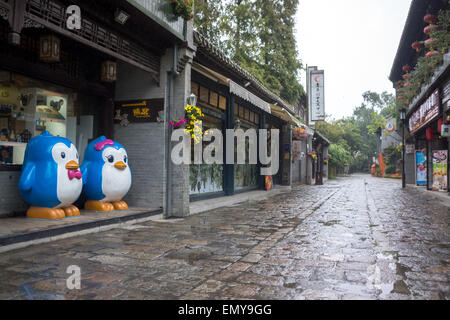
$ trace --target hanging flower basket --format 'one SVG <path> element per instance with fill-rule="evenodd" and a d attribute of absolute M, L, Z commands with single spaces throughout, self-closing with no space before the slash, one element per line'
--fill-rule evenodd
<path fill-rule="evenodd" d="M 424 33 L 428 35 L 430 35 L 434 30 L 438 29 L 438 26 L 433 24 L 430 24 L 430 25 L 424 28 Z"/>
<path fill-rule="evenodd" d="M 169 122 L 169 124 L 167 125 L 171 126 L 175 129 L 181 128 L 182 126 L 188 122 L 188 120 L 184 118 L 179 118 L 177 119 L 172 120 L 174 121 Z"/>
<path fill-rule="evenodd" d="M 423 47 L 423 43 L 419 41 L 417 41 L 412 44 L 412 48 L 416 50 L 418 53 Z"/>
<path fill-rule="evenodd" d="M 424 18 L 424 22 L 431 24 L 433 24 L 437 22 L 438 20 L 437 16 L 432 14 L 426 14 Z"/>
<path fill-rule="evenodd" d="M 200 108 L 196 107 L 197 106 L 188 105 L 185 109 L 187 122 L 186 123 L 186 127 L 185 132 L 190 135 L 192 139 L 194 139 L 195 143 L 199 143 L 201 140 L 203 135 L 202 130 L 200 126 L 198 126 L 197 122 L 202 120 L 204 116 Z"/>
<path fill-rule="evenodd" d="M 188 21 L 194 18 L 193 9 L 193 0 L 168 0 L 171 4 L 174 15 L 178 17 L 182 17 L 184 20 Z"/>
<path fill-rule="evenodd" d="M 307 133 L 305 129 L 301 127 L 298 127 L 294 129 L 293 134 L 295 140 L 305 140 L 307 137 Z"/>

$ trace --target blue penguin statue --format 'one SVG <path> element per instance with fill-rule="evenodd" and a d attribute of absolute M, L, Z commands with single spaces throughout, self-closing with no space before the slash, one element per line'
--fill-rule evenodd
<path fill-rule="evenodd" d="M 19 182 L 19 190 L 24 200 L 31 206 L 27 212 L 28 218 L 45 219 L 49 219 L 53 220 L 77 216 L 81 213 L 78 208 L 72 205 L 77 200 L 81 193 L 82 189 L 82 176 L 79 167 L 78 153 L 76 147 L 66 138 L 53 136 L 47 131 L 31 139 L 27 145 L 21 176 Z"/>
<path fill-rule="evenodd" d="M 127 194 L 131 186 L 132 177 L 129 165 L 127 152 L 122 145 L 103 136 L 92 141 L 86 149 L 83 163 L 81 169 L 83 176 L 83 194 L 89 199 L 85 204 L 85 210 L 103 212 L 128 209 L 127 203 L 121 200 Z"/>

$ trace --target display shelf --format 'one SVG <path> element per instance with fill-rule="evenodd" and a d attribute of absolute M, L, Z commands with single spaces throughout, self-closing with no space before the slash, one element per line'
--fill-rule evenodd
<path fill-rule="evenodd" d="M 0 141 L 0 146 L 4 146 L 21 147 L 26 147 L 27 145 L 27 143 L 18 142 L 10 141 Z"/>

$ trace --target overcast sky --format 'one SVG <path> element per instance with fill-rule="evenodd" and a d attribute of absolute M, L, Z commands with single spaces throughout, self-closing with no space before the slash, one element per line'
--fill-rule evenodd
<path fill-rule="evenodd" d="M 300 0 L 299 11 L 296 18 L 296 30 L 298 50 L 304 66 L 317 66 L 325 71 L 325 113 L 336 119 L 351 115 L 355 107 L 360 105 L 362 101 L 362 93 L 368 90 L 379 92 L 386 91 L 394 93 L 391 83 L 388 79 L 409 9 L 412 0 Z M 302 83 L 305 84 L 305 74 L 302 73 Z"/>

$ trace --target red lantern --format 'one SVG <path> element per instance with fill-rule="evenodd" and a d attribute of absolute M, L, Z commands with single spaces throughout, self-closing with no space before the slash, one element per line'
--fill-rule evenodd
<path fill-rule="evenodd" d="M 424 28 L 424 33 L 428 35 L 430 35 L 432 31 L 436 30 L 438 27 L 437 25 L 431 24 L 430 25 Z"/>
<path fill-rule="evenodd" d="M 437 51 L 431 51 L 427 53 L 426 56 L 428 58 L 432 58 L 432 57 L 440 55 L 441 54 Z"/>
<path fill-rule="evenodd" d="M 412 48 L 416 50 L 418 53 L 422 47 L 423 49 L 423 43 L 419 41 L 417 41 L 412 44 Z"/>
<path fill-rule="evenodd" d="M 438 120 L 437 127 L 437 131 L 440 135 L 441 133 L 441 128 L 444 123 L 444 119 L 442 118 Z"/>
<path fill-rule="evenodd" d="M 437 42 L 437 39 L 435 38 L 429 38 L 431 39 L 427 39 L 425 42 L 425 46 L 428 47 L 434 46 Z"/>
<path fill-rule="evenodd" d="M 436 23 L 438 19 L 437 16 L 436 16 L 432 14 L 426 14 L 424 18 L 424 22 L 431 24 Z"/>
<path fill-rule="evenodd" d="M 430 127 L 429 126 L 426 130 L 426 137 L 427 141 L 432 141 L 434 137 L 432 128 Z"/>
<path fill-rule="evenodd" d="M 403 66 L 402 70 L 407 73 L 408 73 L 413 69 L 408 65 L 404 65 L 406 66 Z"/>

